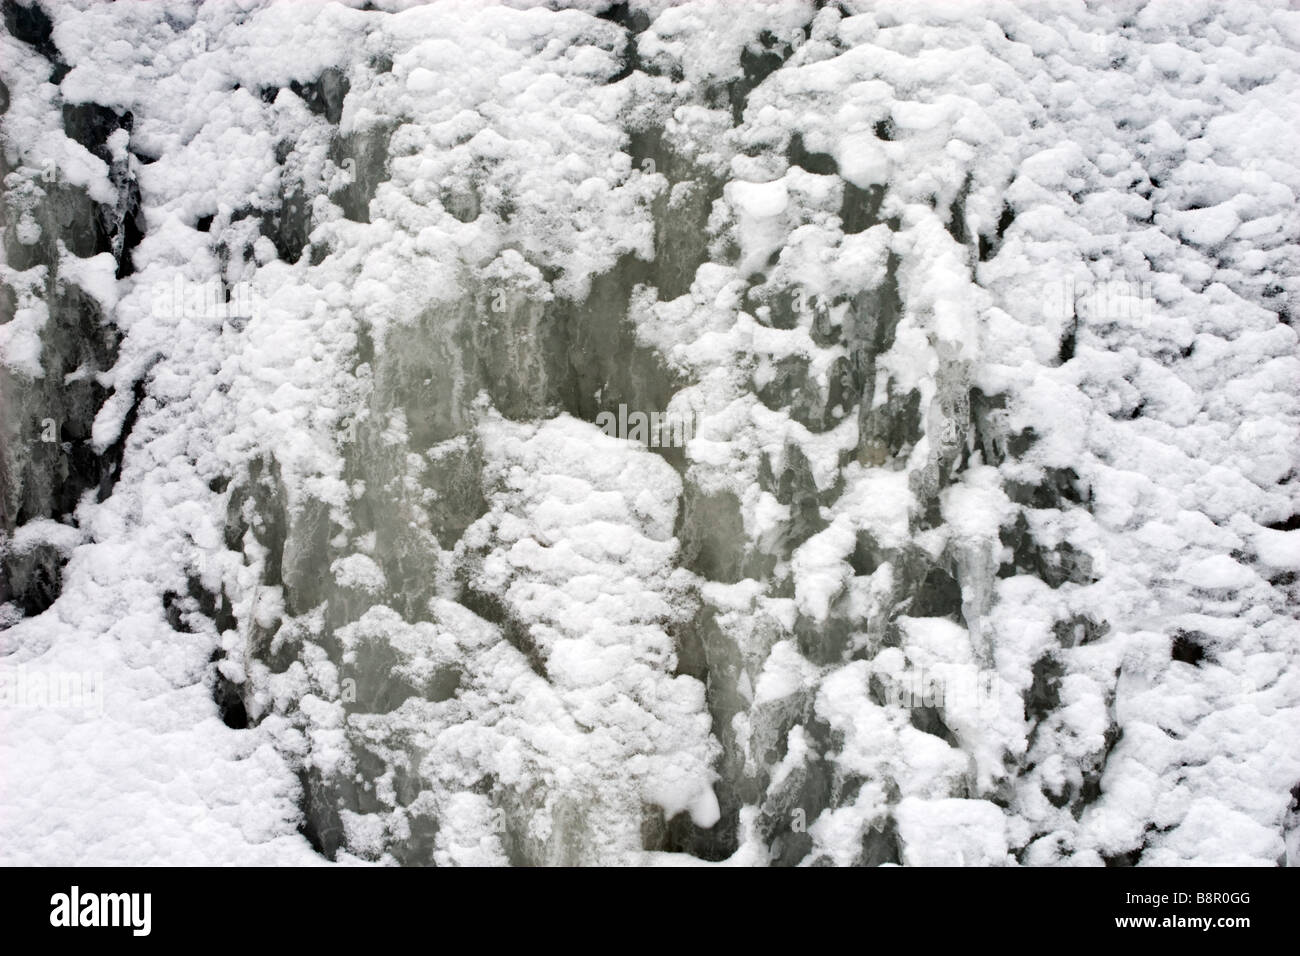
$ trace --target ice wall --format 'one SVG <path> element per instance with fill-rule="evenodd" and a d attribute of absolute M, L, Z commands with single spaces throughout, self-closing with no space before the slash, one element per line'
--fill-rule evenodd
<path fill-rule="evenodd" d="M 0 841 L 16 861 L 102 861 L 369 861 L 406 864 L 717 862 L 776 865 L 1270 863 L 1294 854 L 1300 689 L 1296 673 L 1296 246 L 1298 14 L 1276 4 L 1217 7 L 768 3 L 506 4 L 78 3 L 40 6 L 5 0 L 1 56 L 5 262 L 0 290 L 1 667 L 104 673 L 103 711 L 4 709 L 0 760 L 43 771 L 31 789 L 0 781 Z M 81 753 L 90 773 L 50 769 Z"/>

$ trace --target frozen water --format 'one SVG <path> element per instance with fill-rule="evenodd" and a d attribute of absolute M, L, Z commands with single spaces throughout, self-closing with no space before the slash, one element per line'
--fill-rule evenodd
<path fill-rule="evenodd" d="M 223 863 L 1250 864 L 1296 861 L 1300 738 L 1297 332 L 1300 14 L 1277 2 L 1162 7 L 843 2 L 633 3 L 100 3 L 4 0 L 0 52 L 0 681 L 0 854 L 7 863 Z M 25 700 L 29 688 L 69 675 L 102 674 L 102 708 Z M 666 441 L 623 425 L 670 415 L 691 428 Z"/>

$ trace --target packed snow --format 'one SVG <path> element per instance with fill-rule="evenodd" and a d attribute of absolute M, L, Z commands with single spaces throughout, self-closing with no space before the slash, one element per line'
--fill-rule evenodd
<path fill-rule="evenodd" d="M 0 862 L 11 864 L 1255 865 L 1300 864 L 1300 370 L 1296 326 L 1300 286 L 1300 13 L 1281 3 L 870 0 L 382 2 L 4 0 L 0 50 L 0 768 Z M 623 408 L 691 420 L 680 442 L 611 434 L 597 422 Z"/>

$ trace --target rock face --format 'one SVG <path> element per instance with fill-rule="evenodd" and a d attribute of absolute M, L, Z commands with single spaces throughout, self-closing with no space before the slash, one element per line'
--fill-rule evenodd
<path fill-rule="evenodd" d="M 1193 11 L 764 2 L 537 5 L 59 4 L 4 0 L 0 56 L 0 134 L 4 263 L 0 271 L 0 660 L 0 764 L 0 850 L 6 863 L 375 862 L 414 865 L 717 862 L 758 865 L 1296 863 L 1300 691 L 1297 296 L 1300 13 L 1263 3 Z M 53 695 L 96 676 L 103 696 Z"/>

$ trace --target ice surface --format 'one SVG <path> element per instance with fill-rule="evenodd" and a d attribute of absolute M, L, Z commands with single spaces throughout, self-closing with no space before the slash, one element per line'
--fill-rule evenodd
<path fill-rule="evenodd" d="M 3 181 L 0 351 L 0 857 L 10 863 L 725 863 L 729 865 L 1268 864 L 1296 858 L 1300 743 L 1297 347 L 1300 13 L 1269 1 L 1198 8 L 912 3 L 627 3 L 64 3 L 6 0 L 0 42 L 0 177 Z M 102 676 L 101 705 L 13 696 L 72 677 Z M 670 441 L 604 426 L 622 410 L 691 423 Z"/>

